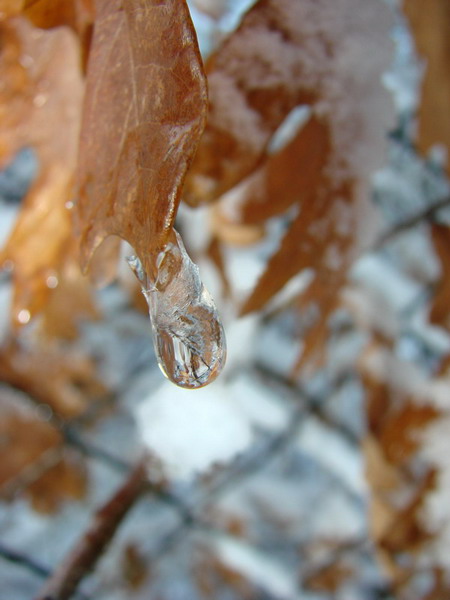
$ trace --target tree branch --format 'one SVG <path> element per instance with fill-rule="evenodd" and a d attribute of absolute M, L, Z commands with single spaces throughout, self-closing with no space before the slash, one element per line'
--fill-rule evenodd
<path fill-rule="evenodd" d="M 55 571 L 36 598 L 36 600 L 67 600 L 72 596 L 81 580 L 93 569 L 127 513 L 144 490 L 145 474 L 144 461 L 140 461 L 130 473 L 127 479 L 119 489 L 94 515 L 91 524 L 71 552 Z"/>

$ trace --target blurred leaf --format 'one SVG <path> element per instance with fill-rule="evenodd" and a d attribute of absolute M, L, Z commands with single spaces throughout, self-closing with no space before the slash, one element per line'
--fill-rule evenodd
<path fill-rule="evenodd" d="M 85 470 L 80 460 L 63 448 L 63 441 L 59 432 L 41 417 L 39 411 L 26 404 L 22 399 L 3 388 L 0 392 L 0 406 L 2 417 L 0 424 L 0 437 L 2 441 L 0 467 L 0 494 L 10 500 L 19 492 L 29 496 L 34 509 L 48 514 L 57 510 L 62 501 L 69 499 L 81 499 L 86 492 L 87 483 Z"/>
<path fill-rule="evenodd" d="M 413 371 L 402 373 L 402 364 L 390 352 L 375 344 L 367 350 L 361 361 L 362 371 L 367 398 L 368 424 L 368 433 L 364 442 L 364 452 L 366 460 L 366 476 L 371 489 L 370 514 L 371 531 L 383 562 L 396 583 L 403 585 L 413 576 L 421 556 L 420 551 L 427 552 L 426 545 L 433 537 L 427 527 L 423 511 L 431 493 L 437 488 L 438 472 L 434 466 L 429 464 L 421 452 L 425 442 L 427 429 L 446 414 L 433 402 L 433 385 L 421 387 L 420 380 L 415 380 Z"/>
<path fill-rule="evenodd" d="M 92 299 L 92 290 L 88 279 L 81 274 L 77 260 L 66 260 L 60 274 L 60 279 L 56 276 L 51 276 L 48 280 L 53 289 L 42 312 L 42 323 L 41 328 L 44 335 L 50 337 L 67 340 L 75 340 L 79 334 L 78 324 L 81 319 L 95 320 L 100 318 L 100 314 Z"/>
<path fill-rule="evenodd" d="M 59 415 L 66 418 L 77 416 L 85 410 L 88 402 L 94 397 L 104 394 L 105 388 L 96 380 L 94 363 L 86 357 L 72 351 L 68 348 L 55 342 L 46 344 L 42 341 L 37 347 L 22 344 L 15 340 L 4 345 L 0 350 L 0 380 L 26 393 L 37 402 L 48 405 Z"/>
<path fill-rule="evenodd" d="M 25 0 L 0 0 L 0 21 L 18 15 L 22 10 Z"/>
<path fill-rule="evenodd" d="M 245 600 L 251 600 L 258 597 L 257 593 L 254 587 L 248 579 L 237 570 L 227 565 L 212 553 L 203 548 L 198 554 L 196 561 L 193 566 L 193 575 L 196 585 L 203 597 L 214 599 L 218 589 L 224 588 L 234 595 Z"/>
<path fill-rule="evenodd" d="M 96 4 L 97 16 L 88 69 L 79 158 L 79 198 L 77 203 L 83 263 L 86 268 L 94 252 L 108 235 L 114 234 L 126 240 L 134 247 L 148 273 L 153 273 L 155 256 L 171 236 L 182 184 L 203 128 L 206 114 L 206 87 L 195 35 L 186 3 L 181 0 L 164 2 L 136 0 L 127 2 L 100 0 Z"/>
<path fill-rule="evenodd" d="M 336 593 L 345 582 L 349 580 L 354 574 L 353 569 L 343 558 L 323 567 L 313 574 L 307 577 L 305 582 L 306 588 L 319 592 L 329 592 Z"/>
<path fill-rule="evenodd" d="M 134 590 L 139 589 L 143 584 L 147 578 L 150 570 L 148 565 L 139 548 L 134 544 L 130 543 L 124 548 L 122 556 L 122 570 L 124 579 L 130 588 Z"/>
<path fill-rule="evenodd" d="M 25 4 L 23 14 L 29 18 L 35 26 L 46 29 L 67 25 L 72 28 L 74 32 L 78 34 L 80 40 L 81 50 L 80 62 L 84 72 L 91 43 L 95 13 L 94 6 L 94 0 L 25 0 Z"/>
<path fill-rule="evenodd" d="M 433 145 L 442 144 L 450 155 L 450 121 L 449 117 L 450 95 L 450 3 L 446 0 L 430 0 L 425 3 L 421 0 L 405 0 L 403 7 L 410 24 L 418 51 L 424 60 L 426 69 L 422 87 L 422 93 L 418 116 L 419 122 L 418 145 L 421 152 L 427 153 Z M 450 173 L 450 163 L 447 161 L 447 173 Z"/>
<path fill-rule="evenodd" d="M 328 5 L 319 5 L 308 0 L 260 0 L 246 14 L 240 26 L 209 59 L 206 66 L 210 95 L 210 106 L 208 123 L 186 183 L 186 198 L 192 205 L 216 199 L 245 178 L 266 158 L 272 136 L 292 110 L 302 105 L 316 105 L 321 116 L 338 125 L 346 107 L 331 106 L 329 102 L 348 104 L 350 121 L 346 125 L 357 147 L 370 128 L 374 149 L 379 141 L 380 132 L 376 133 L 376 128 L 361 121 L 364 112 L 350 110 L 354 101 L 367 94 L 365 109 L 375 119 L 380 119 L 381 130 L 391 117 L 391 110 L 386 97 L 377 90 L 380 69 L 387 66 L 391 49 L 388 42 L 380 45 L 381 38 L 388 35 L 390 16 L 388 11 L 380 5 L 342 0 Z M 377 50 L 376 56 L 369 54 L 372 43 Z M 358 64 L 365 64 L 363 73 Z"/>
<path fill-rule="evenodd" d="M 94 16 L 94 5 L 93 0 L 24 0 L 24 14 L 38 27 L 46 29 L 66 25 L 70 26 L 74 31 L 82 34 L 86 26 L 92 23 Z"/>
<path fill-rule="evenodd" d="M 260 0 L 246 14 L 240 26 L 207 62 L 207 71 L 210 94 L 210 110 L 207 126 L 187 180 L 186 200 L 194 205 L 217 199 L 222 219 L 216 217 L 216 237 L 231 244 L 259 231 L 238 230 L 243 226 L 260 226 L 276 215 L 284 219 L 286 232 L 240 311 L 242 315 L 259 310 L 294 276 L 304 269 L 314 268 L 315 278 L 302 305 L 313 304 L 317 313 L 315 325 L 310 328 L 296 371 L 319 352 L 327 335 L 327 320 L 337 305 L 347 270 L 362 249 L 376 233 L 377 221 L 369 200 L 369 177 L 382 162 L 385 149 L 385 133 L 393 117 L 392 105 L 381 83 L 382 72 L 389 64 L 391 49 L 388 39 L 391 15 L 387 7 L 367 1 L 344 0 L 328 5 L 314 3 L 307 0 Z"/>
<path fill-rule="evenodd" d="M 449 260 L 450 252 L 450 227 L 434 223 L 431 228 L 433 244 L 439 260 L 441 268 L 441 272 L 434 296 L 430 308 L 430 321 L 435 324 L 448 328 L 450 328 L 449 316 L 450 310 L 450 264 Z"/>
<path fill-rule="evenodd" d="M 39 162 L 39 175 L 29 191 L 10 238 L 0 254 L 0 264 L 7 264 L 13 267 L 14 296 L 12 312 L 16 323 L 23 323 L 42 309 L 52 291 L 48 284 L 48 277 L 57 274 L 61 280 L 60 272 L 67 255 L 74 253 L 71 231 L 71 215 L 65 204 L 73 199 L 73 174 L 75 166 L 83 85 L 79 65 L 79 46 L 73 32 L 63 28 L 47 31 L 34 28 L 23 18 L 8 21 L 2 25 L 3 44 L 0 59 L 0 72 L 3 83 L 0 93 L 0 115 L 2 119 L 2 129 L 0 133 L 0 163 L 8 160 L 24 147 L 31 147 L 36 151 Z"/>

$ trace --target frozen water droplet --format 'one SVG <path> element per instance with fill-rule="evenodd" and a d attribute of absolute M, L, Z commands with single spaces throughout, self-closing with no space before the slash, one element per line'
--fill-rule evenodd
<path fill-rule="evenodd" d="M 180 236 L 175 231 L 175 242 L 169 242 L 156 258 L 156 276 L 153 280 L 145 271 L 138 257 L 134 256 L 128 258 L 128 263 L 140 282 L 148 304 L 154 339 L 154 345 L 160 368 L 168 379 L 179 386 L 192 389 L 201 387 L 213 381 L 221 371 L 226 355 L 226 345 L 224 333 L 214 302 L 201 281 L 198 268 L 191 260 L 186 251 Z"/>

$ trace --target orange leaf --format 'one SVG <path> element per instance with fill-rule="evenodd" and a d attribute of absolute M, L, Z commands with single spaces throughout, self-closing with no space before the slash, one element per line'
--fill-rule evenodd
<path fill-rule="evenodd" d="M 94 0 L 25 0 L 25 4 L 23 14 L 29 18 L 37 27 L 47 29 L 64 25 L 71 27 L 78 35 L 80 39 L 82 53 L 81 60 L 84 70 L 89 50 L 93 28 L 93 23 L 95 15 L 94 6 Z"/>
<path fill-rule="evenodd" d="M 21 313 L 31 315 L 41 310 L 51 292 L 47 279 L 59 271 L 71 246 L 71 216 L 65 205 L 73 198 L 73 173 L 75 167 L 81 103 L 83 88 L 79 63 L 79 47 L 73 32 L 62 28 L 45 32 L 33 27 L 25 19 L 19 18 L 3 23 L 2 30 L 4 43 L 0 57 L 0 69 L 3 85 L 0 91 L 0 115 L 3 121 L 0 136 L 0 161 L 5 162 L 23 147 L 31 147 L 36 151 L 39 162 L 39 175 L 28 193 L 14 229 L 5 247 L 0 254 L 0 264 L 8 261 L 12 264 L 14 284 L 13 316 L 17 319 Z M 18 318 L 23 322 L 28 319 Z"/>
<path fill-rule="evenodd" d="M 80 415 L 85 409 L 90 400 L 104 395 L 105 389 L 95 377 L 95 365 L 91 360 L 58 344 L 45 344 L 41 339 L 41 344 L 37 347 L 21 344 L 17 341 L 10 341 L 3 346 L 0 351 L 0 380 L 26 393 L 36 402 L 48 405 L 58 414 L 66 419 Z"/>
<path fill-rule="evenodd" d="M 67 25 L 77 32 L 82 32 L 87 25 L 93 21 L 94 17 L 94 11 L 93 0 L 24 0 L 24 14 L 37 26 L 45 29 L 63 25 Z"/>
<path fill-rule="evenodd" d="M 185 0 L 170 0 L 165 2 L 134 0 L 124 3 L 117 0 L 97 0 L 97 17 L 88 68 L 79 160 L 79 198 L 77 206 L 81 235 L 82 262 L 86 268 L 94 252 L 108 235 L 117 235 L 128 241 L 135 249 L 147 272 L 155 276 L 155 256 L 173 236 L 172 227 L 179 202 L 182 183 L 204 126 L 207 100 L 206 87 L 194 30 Z"/>
<path fill-rule="evenodd" d="M 17 16 L 22 11 L 23 5 L 25 0 L 0 0 L 0 21 L 13 16 Z"/>
<path fill-rule="evenodd" d="M 316 105 L 321 116 L 335 124 L 333 140 L 340 152 L 349 154 L 340 156 L 342 162 L 353 159 L 363 172 L 370 172 L 383 136 L 385 121 L 390 122 L 392 111 L 386 96 L 379 93 L 380 68 L 387 66 L 391 49 L 387 40 L 390 18 L 389 11 L 381 5 L 367 1 L 341 0 L 329 4 L 303 0 L 260 0 L 248 11 L 239 27 L 209 60 L 206 66 L 210 93 L 210 110 L 207 126 L 187 180 L 187 199 L 192 205 L 216 199 L 251 173 L 264 160 L 272 136 L 291 110 L 303 104 Z M 380 132 L 370 125 L 370 118 L 380 119 Z M 362 145 L 368 140 L 375 151 L 371 156 Z"/>
<path fill-rule="evenodd" d="M 0 433 L 2 440 L 2 459 L 0 463 L 0 494 L 3 498 L 10 499 L 18 493 L 24 492 L 31 500 L 33 506 L 36 510 L 46 513 L 54 512 L 62 501 L 69 498 L 81 499 L 86 492 L 87 486 L 86 472 L 79 457 L 76 457 L 63 447 L 63 440 L 61 435 L 52 425 L 40 418 L 37 410 L 25 402 L 23 396 L 2 388 L 0 398 L 0 406 L 2 414 L 0 425 Z"/>
<path fill-rule="evenodd" d="M 421 152 L 427 153 L 433 145 L 443 144 L 450 154 L 450 120 L 449 116 L 450 96 L 450 3 L 446 0 L 429 0 L 425 3 L 421 0 L 404 0 L 404 10 L 409 19 L 418 50 L 426 62 L 426 67 L 422 90 L 422 96 L 419 111 L 419 121 L 418 144 Z M 450 163 L 447 163 L 447 172 L 450 173 Z"/>
<path fill-rule="evenodd" d="M 240 27 L 211 58 L 207 66 L 211 103 L 208 123 L 187 181 L 188 201 L 193 204 L 218 198 L 221 212 L 237 225 L 260 225 L 270 218 L 284 213 L 292 207 L 285 235 L 241 309 L 241 314 L 259 310 L 296 274 L 307 268 L 315 269 L 314 300 L 319 315 L 305 342 L 303 355 L 297 366 L 301 366 L 309 354 L 315 354 L 326 337 L 326 320 L 336 305 L 346 272 L 362 247 L 375 232 L 374 210 L 369 201 L 369 177 L 382 163 L 386 146 L 385 133 L 393 118 L 392 102 L 381 84 L 381 76 L 391 57 L 389 41 L 390 14 L 387 8 L 367 0 L 340 0 L 334 3 L 318 3 L 311 0 L 260 0 L 245 16 Z M 272 150 L 279 141 L 279 126 L 292 110 L 301 108 L 308 117 L 306 123 L 291 127 L 291 136 L 280 149 Z M 217 237 L 225 238 L 221 229 Z"/>

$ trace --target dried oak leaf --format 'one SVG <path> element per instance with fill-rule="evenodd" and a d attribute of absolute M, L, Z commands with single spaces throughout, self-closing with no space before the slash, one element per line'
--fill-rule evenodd
<path fill-rule="evenodd" d="M 48 405 L 59 415 L 64 418 L 70 418 L 80 415 L 86 408 L 89 401 L 93 398 L 99 397 L 105 393 L 105 389 L 95 376 L 95 365 L 91 360 L 77 353 L 72 352 L 66 347 L 54 342 L 45 344 L 42 339 L 40 346 L 34 347 L 33 345 L 20 343 L 17 339 L 5 343 L 0 349 L 0 380 L 27 394 L 37 402 Z"/>
<path fill-rule="evenodd" d="M 326 321 L 335 306 L 347 269 L 377 227 L 368 193 L 370 176 L 384 159 L 385 134 L 393 115 L 390 99 L 379 80 L 390 59 L 391 49 L 388 40 L 391 15 L 387 8 L 369 1 L 343 0 L 333 3 L 308 0 L 261 0 L 247 13 L 238 29 L 207 62 L 207 70 L 210 93 L 210 112 L 206 129 L 187 179 L 187 201 L 194 205 L 220 197 L 219 208 L 224 216 L 216 234 L 219 238 L 229 237 L 230 224 L 260 226 L 272 217 L 281 216 L 288 221 L 287 230 L 278 248 L 269 260 L 258 282 L 241 308 L 241 314 L 259 310 L 296 274 L 307 267 L 316 271 L 316 283 L 310 288 L 317 294 L 313 299 L 320 314 L 316 327 L 311 328 L 298 369 L 310 354 L 314 354 L 327 334 Z M 281 135 L 279 127 L 288 115 L 292 121 L 288 135 Z"/>
<path fill-rule="evenodd" d="M 155 274 L 155 256 L 173 235 L 172 227 L 180 199 L 181 186 L 204 126 L 207 102 L 206 84 L 194 30 L 185 1 L 131 0 L 125 3 L 118 0 L 97 0 L 95 30 L 89 58 L 79 157 L 79 194 L 77 209 L 81 239 L 82 262 L 86 268 L 94 252 L 108 235 L 116 235 L 128 241 L 134 247 L 148 274 Z"/>
<path fill-rule="evenodd" d="M 0 405 L 2 416 L 0 424 L 0 436 L 2 440 L 2 459 L 0 463 L 0 495 L 5 499 L 11 499 L 22 492 L 30 499 L 33 507 L 40 512 L 47 513 L 54 512 L 65 499 L 80 499 L 85 495 L 87 488 L 86 472 L 79 458 L 64 449 L 61 434 L 40 416 L 39 412 L 26 402 L 26 397 L 5 388 L 0 388 Z"/>
<path fill-rule="evenodd" d="M 386 42 L 389 30 L 390 12 L 382 6 L 369 1 L 341 0 L 334 2 L 303 0 L 260 0 L 244 17 L 240 26 L 209 59 L 206 66 L 210 99 L 208 123 L 186 183 L 186 200 L 193 204 L 216 199 L 247 176 L 267 157 L 268 145 L 274 133 L 291 111 L 301 105 L 316 105 L 321 115 L 340 126 L 338 141 L 341 153 L 351 152 L 351 157 L 363 173 L 370 173 L 391 114 L 387 99 L 378 89 L 380 73 L 390 59 L 390 45 Z M 372 149 L 366 148 L 368 139 Z"/>
<path fill-rule="evenodd" d="M 418 145 L 421 152 L 427 153 L 433 145 L 440 144 L 444 145 L 450 154 L 450 121 L 449 117 L 450 95 L 450 5 L 448 0 L 430 0 L 425 3 L 420 0 L 405 0 L 403 7 L 410 23 L 419 54 L 425 59 L 426 67 L 422 88 L 422 94 L 418 117 L 419 121 L 418 140 Z M 450 173 L 450 163 L 447 163 L 447 172 Z"/>
<path fill-rule="evenodd" d="M 13 268 L 14 293 L 12 313 L 16 323 L 25 320 L 18 318 L 22 311 L 32 316 L 43 308 L 51 291 L 47 278 L 58 274 L 68 254 L 73 254 L 71 215 L 65 204 L 73 199 L 74 174 L 83 86 L 79 63 L 79 46 L 75 36 L 67 27 L 44 32 L 34 27 L 24 18 L 16 18 L 1 24 L 2 44 L 0 58 L 0 71 L 2 82 L 0 90 L 0 116 L 3 124 L 0 133 L 0 163 L 4 164 L 22 148 L 31 147 L 36 151 L 39 162 L 39 174 L 27 195 L 11 236 L 0 253 L 0 264 L 10 264 Z"/>

